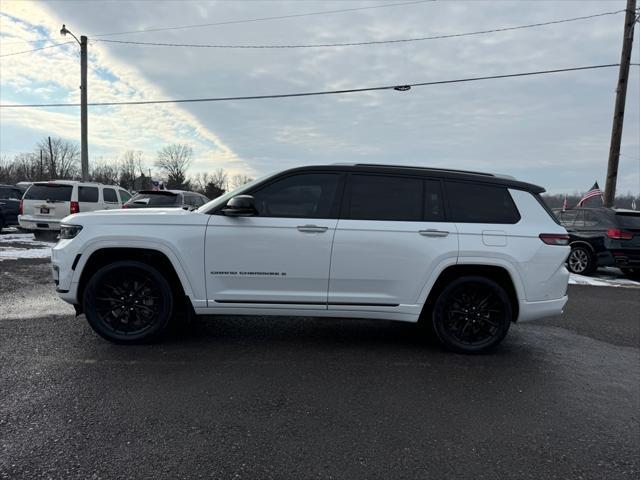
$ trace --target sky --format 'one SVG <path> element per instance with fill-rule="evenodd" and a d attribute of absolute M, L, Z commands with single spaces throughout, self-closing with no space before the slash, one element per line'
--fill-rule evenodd
<path fill-rule="evenodd" d="M 442 0 L 391 6 L 404 0 L 281 1 L 261 0 L 227 1 L 64 1 L 36 2 L 4 0 L 0 3 L 0 56 L 0 90 L 0 104 L 79 102 L 79 48 L 75 43 L 18 55 L 9 54 L 73 40 L 58 33 L 63 23 L 75 34 L 89 36 L 89 102 L 172 99 L 274 94 L 394 85 L 619 62 L 624 13 L 560 24 L 473 36 L 413 42 L 332 48 L 268 49 L 236 49 L 146 46 L 103 42 L 109 40 L 196 44 L 279 45 L 375 41 L 461 33 L 536 23 L 625 9 L 625 0 L 585 1 Z M 346 162 L 401 164 L 476 170 L 512 175 L 519 179 L 542 185 L 551 193 L 586 191 L 596 180 L 604 188 L 618 68 L 421 87 L 404 92 L 390 90 L 342 95 L 227 102 L 103 107 L 89 107 L 89 159 L 91 164 L 116 162 L 126 150 L 140 150 L 147 165 L 152 168 L 158 150 L 169 143 L 189 143 L 195 152 L 190 174 L 224 168 L 230 173 L 257 176 L 300 165 Z M 39 140 L 51 134 L 80 143 L 80 108 L 0 108 L 0 158 L 34 150 Z M 618 193 L 640 195 L 640 67 L 631 67 L 619 172 Z M 291 15 L 383 5 L 387 6 L 348 12 L 117 35 L 104 34 Z M 632 62 L 640 63 L 640 34 L 636 32 Z"/>

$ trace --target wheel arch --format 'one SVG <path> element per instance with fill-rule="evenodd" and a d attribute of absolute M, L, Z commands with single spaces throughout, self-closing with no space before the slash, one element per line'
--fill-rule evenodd
<path fill-rule="evenodd" d="M 575 246 L 586 246 L 592 254 L 596 253 L 595 249 L 589 242 L 582 240 L 574 240 L 568 245 L 572 248 Z"/>
<path fill-rule="evenodd" d="M 191 293 L 188 282 L 184 276 L 181 268 L 177 268 L 168 255 L 159 249 L 149 248 L 127 247 L 104 247 L 93 250 L 83 263 L 80 274 L 76 296 L 80 303 L 84 292 L 89 279 L 101 268 L 117 261 L 135 261 L 145 263 L 158 270 L 167 278 L 178 298 L 189 298 Z"/>
<path fill-rule="evenodd" d="M 512 275 L 507 268 L 499 265 L 473 264 L 455 264 L 447 267 L 441 272 L 430 290 L 421 312 L 420 316 L 420 320 L 429 319 L 434 305 L 438 297 L 447 284 L 456 279 L 467 276 L 478 276 L 488 278 L 494 281 L 504 288 L 510 301 L 513 313 L 513 322 L 517 321 L 520 309 L 518 291 Z"/>

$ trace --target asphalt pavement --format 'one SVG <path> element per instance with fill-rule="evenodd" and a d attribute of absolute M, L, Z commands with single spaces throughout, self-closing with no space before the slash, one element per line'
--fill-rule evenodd
<path fill-rule="evenodd" d="M 491 355 L 467 356 L 448 353 L 410 324 L 382 321 L 268 317 L 210 317 L 197 320 L 191 327 L 158 345 L 123 347 L 104 342 L 54 294 L 46 259 L 25 259 L 0 261 L 0 479 L 95 478 L 398 479 L 548 479 L 638 479 L 640 473 L 640 288 L 634 287 L 570 286 L 567 313 L 561 317 L 513 326 L 505 342 Z"/>

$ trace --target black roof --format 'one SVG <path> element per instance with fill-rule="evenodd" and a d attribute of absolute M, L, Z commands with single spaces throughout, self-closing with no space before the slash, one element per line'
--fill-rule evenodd
<path fill-rule="evenodd" d="M 329 170 L 355 172 L 361 172 L 395 174 L 455 180 L 493 184 L 526 191 L 539 194 L 546 191 L 543 187 L 504 176 L 481 172 L 449 169 L 423 167 L 415 166 L 407 166 L 376 164 L 335 164 L 331 165 L 317 165 L 294 168 L 286 172 L 317 170 Z"/>

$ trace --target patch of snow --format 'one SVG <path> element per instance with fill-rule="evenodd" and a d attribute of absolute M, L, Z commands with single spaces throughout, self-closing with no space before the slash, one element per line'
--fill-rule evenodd
<path fill-rule="evenodd" d="M 50 258 L 51 254 L 51 246 L 46 248 L 0 248 L 0 261 L 5 260 L 15 260 L 23 258 Z"/>
<path fill-rule="evenodd" d="M 633 286 L 640 287 L 640 282 L 623 277 L 620 272 L 619 276 L 609 275 L 587 276 L 575 274 L 570 274 L 569 284 L 600 286 L 611 286 L 615 287 L 626 286 Z"/>

